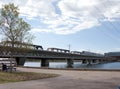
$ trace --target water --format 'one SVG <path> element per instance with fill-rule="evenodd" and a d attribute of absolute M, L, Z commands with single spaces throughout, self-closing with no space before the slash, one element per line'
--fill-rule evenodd
<path fill-rule="evenodd" d="M 91 65 L 83 64 L 80 62 L 74 62 L 73 68 L 88 68 L 93 69 L 91 68 L 102 69 L 120 69 L 120 62 L 104 63 L 102 64 L 95 64 Z M 67 63 L 65 62 L 50 62 L 49 64 L 49 68 L 67 68 Z M 24 66 L 31 67 L 41 67 L 41 63 L 39 62 L 25 62 Z"/>

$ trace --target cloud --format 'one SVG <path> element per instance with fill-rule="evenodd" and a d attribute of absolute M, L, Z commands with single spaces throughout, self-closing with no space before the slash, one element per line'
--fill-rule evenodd
<path fill-rule="evenodd" d="M 2 5 L 5 3 L 2 1 L 0 1 L 0 8 L 2 8 Z"/>
<path fill-rule="evenodd" d="M 31 18 L 38 17 L 51 17 L 57 15 L 55 13 L 55 9 L 53 5 L 52 6 L 52 2 L 55 0 L 15 0 L 15 4 L 19 5 L 20 8 L 20 12 L 22 16 L 25 16 L 30 18 L 31 16 Z"/>
<path fill-rule="evenodd" d="M 35 28 L 31 30 L 33 31 L 38 32 L 52 32 L 58 34 L 64 34 L 64 35 L 77 33 L 78 32 L 82 30 L 88 29 L 96 26 L 101 25 L 102 22 L 109 21 L 115 21 L 118 19 L 120 19 L 120 0 L 10 0 L 10 2 L 14 2 L 15 4 L 19 6 L 20 10 L 20 14 L 22 17 L 26 17 L 28 21 L 29 20 L 31 21 L 35 18 L 39 19 L 40 24 L 37 27 L 33 26 L 31 26 Z M 45 26 L 43 27 L 42 25 L 44 24 Z M 32 24 L 30 25 L 35 25 L 33 24 Z"/>
<path fill-rule="evenodd" d="M 120 48 L 114 48 L 108 51 L 109 52 L 120 52 Z"/>
<path fill-rule="evenodd" d="M 37 32 L 48 32 L 46 33 L 51 32 L 53 31 L 49 29 L 43 29 L 37 28 L 33 28 L 31 31 L 32 33 Z"/>

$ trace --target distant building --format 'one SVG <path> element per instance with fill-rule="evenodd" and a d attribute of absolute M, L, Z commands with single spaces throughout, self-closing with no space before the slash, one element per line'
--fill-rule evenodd
<path fill-rule="evenodd" d="M 107 57 L 111 57 L 119 59 L 118 58 L 120 59 L 120 52 L 107 52 L 109 53 L 105 53 L 106 58 Z"/>
<path fill-rule="evenodd" d="M 83 55 L 96 56 L 103 57 L 105 55 L 101 54 L 92 52 L 86 51 L 82 51 L 81 54 Z"/>

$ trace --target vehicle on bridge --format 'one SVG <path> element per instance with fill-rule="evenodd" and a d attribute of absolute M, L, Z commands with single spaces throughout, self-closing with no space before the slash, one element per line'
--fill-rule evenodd
<path fill-rule="evenodd" d="M 43 50 L 43 47 L 39 45 L 30 45 L 34 47 L 34 49 L 41 50 Z"/>
<path fill-rule="evenodd" d="M 18 41 L 17 41 L 13 43 L 15 48 L 25 48 L 32 49 L 43 50 L 43 47 L 39 45 L 35 45 L 27 43 L 22 43 Z M 12 47 L 12 42 L 10 41 L 2 41 L 1 43 L 0 41 L 0 46 L 11 47 Z"/>
<path fill-rule="evenodd" d="M 82 50 L 81 55 L 85 55 L 94 56 L 98 56 L 103 57 L 104 55 L 97 53 L 87 51 L 83 51 Z"/>
<path fill-rule="evenodd" d="M 63 53 L 70 53 L 70 51 L 65 49 L 55 48 L 47 48 L 47 51 L 50 51 Z"/>
<path fill-rule="evenodd" d="M 78 51 L 71 51 L 72 54 L 76 54 L 80 55 L 82 53 Z"/>

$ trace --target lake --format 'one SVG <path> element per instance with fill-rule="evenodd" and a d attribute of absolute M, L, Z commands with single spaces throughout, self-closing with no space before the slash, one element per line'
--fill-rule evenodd
<path fill-rule="evenodd" d="M 93 69 L 91 68 L 102 69 L 120 69 L 120 62 L 104 63 L 100 64 L 93 64 L 91 65 L 83 64 L 80 62 L 74 62 L 73 68 L 88 68 Z M 50 62 L 49 64 L 49 68 L 67 68 L 67 63 L 65 62 Z M 41 67 L 41 63 L 39 62 L 25 62 L 24 66 L 27 67 Z"/>

